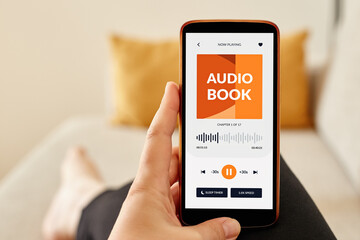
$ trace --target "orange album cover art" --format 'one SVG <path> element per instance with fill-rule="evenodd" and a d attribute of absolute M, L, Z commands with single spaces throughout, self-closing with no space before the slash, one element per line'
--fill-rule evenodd
<path fill-rule="evenodd" d="M 262 55 L 258 54 L 224 54 L 220 55 L 214 54 L 197 54 L 197 119 L 262 119 Z"/>

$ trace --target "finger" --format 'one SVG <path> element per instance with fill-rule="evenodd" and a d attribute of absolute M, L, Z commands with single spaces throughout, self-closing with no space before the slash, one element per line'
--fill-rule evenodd
<path fill-rule="evenodd" d="M 179 176 L 179 147 L 173 147 L 172 151 L 172 155 L 171 160 L 169 171 L 169 179 L 170 185 L 173 185 L 177 180 L 178 182 Z"/>
<path fill-rule="evenodd" d="M 198 232 L 204 240 L 225 240 L 236 239 L 240 232 L 241 228 L 239 222 L 234 219 L 223 217 L 222 218 L 212 219 L 192 227 L 189 228 L 191 228 Z"/>
<path fill-rule="evenodd" d="M 179 91 L 178 87 L 175 83 L 169 82 L 166 86 L 164 95 L 159 108 L 153 119 L 148 131 L 140 162 L 139 170 L 136 178 L 136 182 L 141 182 L 152 185 L 161 189 L 163 188 L 157 184 L 165 184 L 163 187 L 167 186 L 167 192 L 169 188 L 169 171 L 170 161 L 172 154 L 172 143 L 171 138 L 176 126 L 178 110 L 179 110 Z"/>
<path fill-rule="evenodd" d="M 175 206 L 176 214 L 180 213 L 179 212 L 180 198 L 179 182 L 176 182 L 171 186 L 170 191 L 172 196 L 173 202 Z"/>

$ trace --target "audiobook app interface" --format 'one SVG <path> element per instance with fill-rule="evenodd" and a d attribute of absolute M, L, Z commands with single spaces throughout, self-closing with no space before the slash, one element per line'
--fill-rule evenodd
<path fill-rule="evenodd" d="M 273 101 L 273 33 L 186 33 L 186 94 L 185 165 L 185 192 L 185 208 L 250 209 L 272 209 L 273 201 Z"/>

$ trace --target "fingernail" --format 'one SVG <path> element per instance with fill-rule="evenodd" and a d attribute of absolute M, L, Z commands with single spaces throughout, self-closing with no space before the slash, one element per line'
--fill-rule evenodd
<path fill-rule="evenodd" d="M 169 82 L 167 82 L 165 87 L 161 102 L 163 101 L 166 95 L 166 93 L 168 90 L 168 88 Z"/>
<path fill-rule="evenodd" d="M 167 82 L 165 88 L 163 96 L 163 99 L 165 97 L 166 93 L 168 90 L 169 86 L 169 82 Z"/>
<path fill-rule="evenodd" d="M 229 219 L 225 221 L 222 224 L 223 229 L 225 234 L 225 238 L 228 239 L 234 239 L 239 235 L 240 231 L 240 224 L 234 219 Z"/>
<path fill-rule="evenodd" d="M 165 91 L 169 86 L 170 82 L 167 82 L 166 84 Z"/>

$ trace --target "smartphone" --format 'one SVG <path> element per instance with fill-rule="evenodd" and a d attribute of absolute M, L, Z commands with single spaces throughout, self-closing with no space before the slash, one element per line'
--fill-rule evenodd
<path fill-rule="evenodd" d="M 180 86 L 181 96 L 180 119 L 180 217 L 183 225 L 194 225 L 213 218 L 226 216 L 237 219 L 243 227 L 261 227 L 273 224 L 279 216 L 279 56 L 279 29 L 274 23 L 266 21 L 218 20 L 198 20 L 186 22 L 182 27 L 180 36 L 181 46 L 181 77 Z"/>

